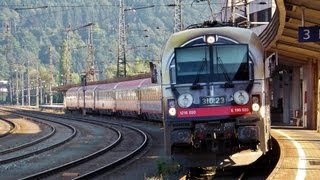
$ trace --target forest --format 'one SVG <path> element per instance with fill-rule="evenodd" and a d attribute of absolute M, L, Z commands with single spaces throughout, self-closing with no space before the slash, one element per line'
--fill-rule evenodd
<path fill-rule="evenodd" d="M 0 0 L 0 21 L 1 25 L 0 36 L 0 80 L 11 80 L 18 77 L 26 79 L 27 71 L 33 82 L 38 77 L 44 86 L 50 82 L 49 75 L 53 72 L 54 78 L 53 86 L 58 86 L 62 84 L 66 69 L 66 66 L 70 65 L 70 83 L 75 84 L 80 82 L 80 75 L 85 72 L 86 61 L 89 55 L 89 41 L 90 31 L 89 24 L 93 24 L 91 33 L 94 68 L 97 75 L 97 80 L 104 80 L 116 77 L 117 68 L 119 21 L 119 0 L 67 0 Z M 159 63 L 163 47 L 169 36 L 173 33 L 175 0 L 124 0 L 125 34 L 126 47 L 127 75 L 135 75 L 149 72 L 149 62 Z M 217 13 L 221 11 L 222 4 L 213 0 L 183 0 L 182 5 L 182 23 L 184 27 L 212 19 L 212 13 Z M 53 66 L 49 66 L 51 58 Z M 209 1 L 211 6 L 208 6 Z"/>

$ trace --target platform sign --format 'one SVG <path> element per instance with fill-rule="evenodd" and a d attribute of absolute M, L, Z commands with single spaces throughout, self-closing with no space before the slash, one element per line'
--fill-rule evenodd
<path fill-rule="evenodd" d="M 312 26 L 310 27 L 299 27 L 299 37 L 298 41 L 301 42 L 320 42 L 320 26 Z"/>

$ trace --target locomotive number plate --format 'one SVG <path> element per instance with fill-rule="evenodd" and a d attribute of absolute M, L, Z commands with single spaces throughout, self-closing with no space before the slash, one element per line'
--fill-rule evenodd
<path fill-rule="evenodd" d="M 212 97 L 200 97 L 201 103 L 203 105 L 215 105 L 224 104 L 226 103 L 225 96 L 216 96 Z"/>

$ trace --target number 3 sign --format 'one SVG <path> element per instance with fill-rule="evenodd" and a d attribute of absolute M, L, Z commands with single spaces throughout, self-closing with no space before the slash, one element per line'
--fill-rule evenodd
<path fill-rule="evenodd" d="M 320 26 L 313 26 L 311 27 L 299 27 L 299 37 L 298 41 L 301 42 L 320 42 Z"/>

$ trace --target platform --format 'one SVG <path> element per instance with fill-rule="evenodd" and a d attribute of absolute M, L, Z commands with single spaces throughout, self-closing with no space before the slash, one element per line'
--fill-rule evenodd
<path fill-rule="evenodd" d="M 47 104 L 43 105 L 39 105 L 39 108 L 44 109 L 49 109 L 60 110 L 64 110 L 65 108 L 64 104 L 60 103 L 56 104 L 51 104 L 53 105 Z"/>
<path fill-rule="evenodd" d="M 275 168 L 268 178 L 270 180 L 291 180 L 298 179 L 296 180 L 305 179 L 320 179 L 320 133 L 314 130 L 306 130 L 300 127 L 294 126 L 288 126 L 278 125 L 272 127 L 271 135 L 276 139 L 280 146 L 280 158 Z"/>

